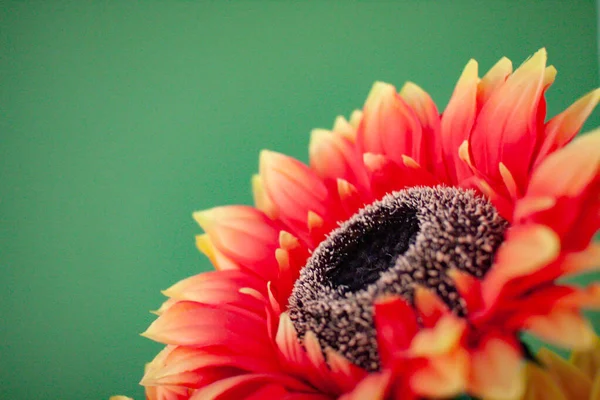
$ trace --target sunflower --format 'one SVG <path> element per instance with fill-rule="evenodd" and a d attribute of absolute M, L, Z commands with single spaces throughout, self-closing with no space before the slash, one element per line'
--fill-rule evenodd
<path fill-rule="evenodd" d="M 573 140 L 600 99 L 600 90 L 592 91 L 546 123 L 545 93 L 557 75 L 543 48 L 513 72 L 511 61 L 504 57 L 479 79 L 477 61 L 468 62 L 442 115 L 426 91 L 409 82 L 398 92 L 391 84 L 375 83 L 361 112 L 356 110 L 348 120 L 338 117 L 332 130 L 313 130 L 309 147 L 310 166 L 271 150 L 260 153 L 259 172 L 252 180 L 255 206 L 222 206 L 193 214 L 205 233 L 197 237 L 196 246 L 210 259 L 216 270 L 187 278 L 163 292 L 168 298 L 144 336 L 167 345 L 148 366 L 142 381 L 149 399 L 401 399 L 450 397 L 464 394 L 493 399 L 518 398 L 525 392 L 524 367 L 532 356 L 520 338 L 524 332 L 565 348 L 584 351 L 595 346 L 595 333 L 581 310 L 600 306 L 600 287 L 596 282 L 582 288 L 561 283 L 562 278 L 591 271 L 598 265 L 600 249 L 592 240 L 600 225 L 600 129 Z"/>

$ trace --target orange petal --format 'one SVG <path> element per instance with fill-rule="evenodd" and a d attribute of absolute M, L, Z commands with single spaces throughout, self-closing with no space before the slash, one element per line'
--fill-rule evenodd
<path fill-rule="evenodd" d="M 184 300 L 207 304 L 213 304 L 215 305 L 236 303 L 242 307 L 249 309 L 259 310 L 263 307 L 260 303 L 252 301 L 238 291 L 244 287 L 252 287 L 264 294 L 266 289 L 266 282 L 251 274 L 242 271 L 234 270 L 229 271 L 217 271 L 202 273 L 185 279 L 180 281 L 163 292 L 164 295 L 180 301 Z"/>
<path fill-rule="evenodd" d="M 447 274 L 453 281 L 461 297 L 465 303 L 468 314 L 474 314 L 481 309 L 483 305 L 483 301 L 481 289 L 481 283 L 479 279 L 467 273 L 454 268 L 449 270 Z"/>
<path fill-rule="evenodd" d="M 199 250 L 211 261 L 216 270 L 222 271 L 231 270 L 237 270 L 241 267 L 235 262 L 226 256 L 219 250 L 215 247 L 208 234 L 196 235 L 196 245 Z"/>
<path fill-rule="evenodd" d="M 309 168 L 293 158 L 281 154 L 268 151 L 262 151 L 260 157 L 260 172 L 266 191 L 276 206 L 281 219 L 285 222 L 298 229 L 300 233 L 304 232 L 306 227 L 308 211 L 313 211 L 321 216 L 328 215 L 328 194 L 324 183 Z"/>
<path fill-rule="evenodd" d="M 269 197 L 265 190 L 263 180 L 260 175 L 257 174 L 252 177 L 252 187 L 254 203 L 257 209 L 261 210 L 263 212 L 272 219 L 277 218 L 277 209 L 275 205 Z"/>
<path fill-rule="evenodd" d="M 418 119 L 422 128 L 421 144 L 414 157 L 425 169 L 437 175 L 442 173 L 441 178 L 445 178 L 445 168 L 443 162 L 443 151 L 441 141 L 437 140 L 440 134 L 441 127 L 440 122 L 440 114 L 434 102 L 428 94 L 422 88 L 411 82 L 407 82 L 400 91 L 400 95 L 408 105 L 411 107 Z"/>
<path fill-rule="evenodd" d="M 428 359 L 425 367 L 416 370 L 412 375 L 410 379 L 410 385 L 414 391 L 423 396 L 434 398 L 446 398 L 455 396 L 464 391 L 467 385 L 468 367 L 469 360 L 463 351 L 456 351 L 452 353 Z"/>
<path fill-rule="evenodd" d="M 594 177 L 598 175 L 600 167 L 600 128 L 578 138 L 568 146 L 548 156 L 533 172 L 527 192 L 528 196 L 576 197 L 586 188 Z"/>
<path fill-rule="evenodd" d="M 419 316 L 424 327 L 433 327 L 439 320 L 442 316 L 449 313 L 449 310 L 447 306 L 434 292 L 419 285 L 415 287 L 414 296 L 415 307 L 419 312 Z"/>
<path fill-rule="evenodd" d="M 238 263 L 254 270 L 269 280 L 276 276 L 276 266 L 273 254 L 279 232 L 265 215 L 253 207 L 243 206 L 225 206 L 194 213 L 194 218 L 202 228 L 206 231 L 215 247 L 221 251 L 224 255 Z"/>
<path fill-rule="evenodd" d="M 238 348 L 250 352 L 269 352 L 271 346 L 267 334 L 266 319 L 262 316 L 244 309 L 224 306 L 216 307 L 188 301 L 180 301 L 169 308 L 158 317 L 142 335 L 156 341 L 167 344 L 180 345 L 187 345 L 199 347 L 220 345 L 227 348 Z"/>
<path fill-rule="evenodd" d="M 569 275 L 596 271 L 600 268 L 600 243 L 592 243 L 582 251 L 567 254 L 564 259 L 563 264 L 564 273 Z"/>
<path fill-rule="evenodd" d="M 464 140 L 468 139 L 475 120 L 476 111 L 478 76 L 478 63 L 474 60 L 470 60 L 464 69 L 457 83 L 453 93 L 445 110 L 443 113 L 441 121 L 441 137 L 444 153 L 444 160 L 446 164 L 446 169 L 453 185 L 472 175 L 466 165 L 459 161 L 457 156 L 459 147 Z"/>
<path fill-rule="evenodd" d="M 545 315 L 535 316 L 528 318 L 525 322 L 525 327 L 529 332 L 550 343 L 555 345 L 580 351 L 589 349 L 595 344 L 595 336 L 593 328 L 590 323 L 577 312 L 570 309 L 555 307 L 551 312 Z"/>
<path fill-rule="evenodd" d="M 495 181 L 500 179 L 498 166 L 501 161 L 512 173 L 517 186 L 521 189 L 525 186 L 532 156 L 538 141 L 537 112 L 541 97 L 543 93 L 545 80 L 549 79 L 546 75 L 546 63 L 547 55 L 545 49 L 541 49 L 514 72 L 498 90 L 494 91 L 482 109 L 477 119 L 477 123 L 469 140 L 472 147 L 473 160 L 476 167 Z"/>
<path fill-rule="evenodd" d="M 521 354 L 514 344 L 511 344 L 500 338 L 493 337 L 484 341 L 483 345 L 471 354 L 471 364 L 470 368 L 471 374 L 469 386 L 469 392 L 485 398 L 498 399 L 518 399 L 523 393 L 525 388 L 522 374 L 521 373 L 522 363 Z"/>
<path fill-rule="evenodd" d="M 312 131 L 309 147 L 310 166 L 320 177 L 326 181 L 336 181 L 338 178 L 343 179 L 356 185 L 363 189 L 368 188 L 368 177 L 363 165 L 361 157 L 352 142 L 342 136 L 326 130 L 321 129 L 317 129 Z"/>
<path fill-rule="evenodd" d="M 600 89 L 596 89 L 581 98 L 561 113 L 552 118 L 545 126 L 545 134 L 544 141 L 538 154 L 535 164 L 536 165 L 543 161 L 547 155 L 564 146 L 580 131 L 585 121 L 590 115 L 600 100 Z"/>
<path fill-rule="evenodd" d="M 505 240 L 498 250 L 495 262 L 483 281 L 482 293 L 486 304 L 490 305 L 494 302 L 505 284 L 513 279 L 531 274 L 541 269 L 557 258 L 560 252 L 560 238 L 550 229 L 542 225 L 532 225 L 516 226 L 509 229 Z"/>
<path fill-rule="evenodd" d="M 384 400 L 390 382 L 391 374 L 388 372 L 379 373 L 371 374 L 360 382 L 353 391 L 340 397 L 339 400 L 362 400 L 366 399 L 377 400 Z"/>
<path fill-rule="evenodd" d="M 193 387 L 199 387 L 203 380 L 202 374 L 199 370 L 209 367 L 231 367 L 256 372 L 276 372 L 279 366 L 274 360 L 268 360 L 262 357 L 223 353 L 216 349 L 205 350 L 184 346 L 180 346 L 175 348 L 169 353 L 160 366 L 156 366 L 147 370 L 140 384 L 145 386 L 174 385 Z"/>
<path fill-rule="evenodd" d="M 431 356 L 436 356 L 449 353 L 459 344 L 466 327 L 466 323 L 464 319 L 460 319 L 451 314 L 442 317 L 434 327 L 419 331 L 414 337 L 410 346 L 410 351 L 411 355 L 428 357 Z"/>
<path fill-rule="evenodd" d="M 389 159 L 399 163 L 403 154 L 415 157 L 420 155 L 422 132 L 420 123 L 415 114 L 402 98 L 397 94 L 394 86 L 380 82 L 376 82 L 372 89 L 365 104 L 363 117 L 357 133 L 357 144 L 360 152 L 365 153 L 383 154 Z"/>
<path fill-rule="evenodd" d="M 336 380 L 336 382 L 343 392 L 350 392 L 356 385 L 359 382 L 366 377 L 368 373 L 351 362 L 330 348 L 326 348 L 325 352 L 327 360 L 327 365 L 331 368 L 332 374 L 332 378 Z"/>
<path fill-rule="evenodd" d="M 250 394 L 273 384 L 279 384 L 283 386 L 287 386 L 291 389 L 301 391 L 310 390 L 307 386 L 289 377 L 283 375 L 267 374 L 242 374 L 220 380 L 196 390 L 190 400 L 203 400 L 207 399 L 216 400 L 235 400 L 244 398 Z"/>
<path fill-rule="evenodd" d="M 340 135 L 348 140 L 352 143 L 354 143 L 356 138 L 356 129 L 357 125 L 353 125 L 350 121 L 348 121 L 342 116 L 338 116 L 335 120 L 333 130 L 336 134 Z"/>
<path fill-rule="evenodd" d="M 481 80 L 478 85 L 477 100 L 480 109 L 485 104 L 496 90 L 503 85 L 512 72 L 512 63 L 510 59 L 503 57 L 491 68 Z"/>

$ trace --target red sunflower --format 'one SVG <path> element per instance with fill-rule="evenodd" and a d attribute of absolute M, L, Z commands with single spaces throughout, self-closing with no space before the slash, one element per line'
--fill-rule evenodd
<path fill-rule="evenodd" d="M 454 396 L 462 393 L 489 398 L 520 398 L 524 389 L 522 367 L 530 355 L 519 339 L 525 331 L 554 344 L 581 351 L 596 345 L 593 329 L 581 313 L 583 308 L 600 306 L 600 285 L 577 287 L 559 282 L 562 277 L 591 271 L 600 261 L 600 248 L 591 242 L 600 225 L 600 129 L 572 141 L 599 100 L 600 90 L 593 91 L 547 122 L 544 94 L 555 78 L 555 68 L 546 65 L 546 50 L 540 50 L 513 73 L 510 60 L 503 58 L 482 78 L 478 78 L 477 63 L 472 59 L 465 68 L 442 115 L 426 92 L 409 82 L 398 93 L 392 85 L 375 83 L 362 112 L 356 111 L 348 121 L 339 116 L 332 131 L 314 130 L 309 147 L 310 167 L 282 154 L 263 151 L 253 185 L 256 206 L 224 206 L 193 214 L 206 233 L 197 237 L 197 245 L 217 269 L 185 279 L 163 292 L 168 298 L 144 336 L 167 345 L 148 366 L 143 381 L 149 399 L 401 399 Z"/>

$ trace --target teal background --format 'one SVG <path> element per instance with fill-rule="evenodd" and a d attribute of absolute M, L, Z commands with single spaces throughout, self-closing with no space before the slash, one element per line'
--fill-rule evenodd
<path fill-rule="evenodd" d="M 474 56 L 484 71 L 505 54 L 517 64 L 544 45 L 560 74 L 548 97 L 550 115 L 560 111 L 581 95 L 598 86 L 596 1 L 412 1 L 388 2 L 301 2 L 83 1 L 0 1 L 0 283 L 0 399 L 102 399 L 117 393 L 143 398 L 138 382 L 144 365 L 161 347 L 139 335 L 154 318 L 146 311 L 157 308 L 163 299 L 159 292 L 181 278 L 209 269 L 209 263 L 195 250 L 194 237 L 200 230 L 191 219 L 192 211 L 222 204 L 251 202 L 249 179 L 257 167 L 257 154 L 262 147 L 284 152 L 306 161 L 308 134 L 313 127 L 329 127 L 335 116 L 361 106 L 373 80 L 385 80 L 400 86 L 407 78 L 422 85 L 443 108 L 466 61 Z M 586 127 L 598 127 L 600 120 L 596 112 Z"/>

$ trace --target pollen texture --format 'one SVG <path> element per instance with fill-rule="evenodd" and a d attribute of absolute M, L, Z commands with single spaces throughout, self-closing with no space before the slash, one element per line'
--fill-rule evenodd
<path fill-rule="evenodd" d="M 365 207 L 335 230 L 317 248 L 301 271 L 289 301 L 290 316 L 301 339 L 309 331 L 314 332 L 323 348 L 331 347 L 356 364 L 370 371 L 379 370 L 379 360 L 373 316 L 373 302 L 384 294 L 400 295 L 412 302 L 415 284 L 432 289 L 457 315 L 464 315 L 466 311 L 463 302 L 447 274 L 449 269 L 455 268 L 479 278 L 483 277 L 492 265 L 494 255 L 502 241 L 508 225 L 488 200 L 469 190 L 439 186 L 435 187 L 416 187 L 389 194 L 380 200 Z"/>

